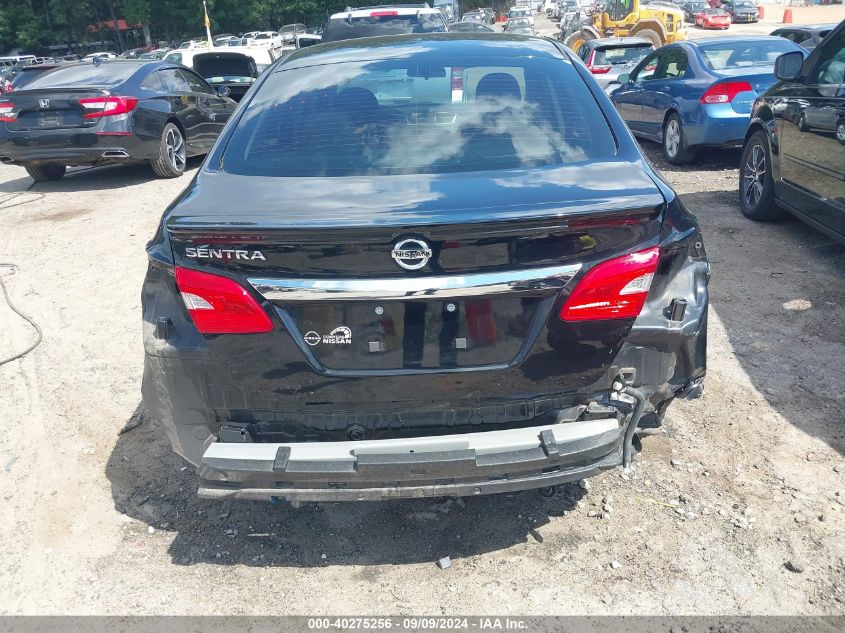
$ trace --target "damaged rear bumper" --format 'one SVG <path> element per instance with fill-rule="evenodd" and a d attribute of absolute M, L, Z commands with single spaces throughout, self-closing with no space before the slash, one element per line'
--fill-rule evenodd
<path fill-rule="evenodd" d="M 261 500 L 284 499 L 292 502 L 374 500 L 439 496 L 466 496 L 515 491 L 556 485 L 592 476 L 621 464 L 624 430 L 616 418 L 515 429 L 445 436 L 363 441 L 280 444 L 211 442 L 204 453 L 198 471 L 200 479 L 199 496 L 206 498 L 231 498 Z"/>

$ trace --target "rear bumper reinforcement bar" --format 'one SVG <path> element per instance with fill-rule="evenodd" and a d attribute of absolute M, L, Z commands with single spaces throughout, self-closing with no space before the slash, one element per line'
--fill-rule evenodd
<path fill-rule="evenodd" d="M 522 292 L 538 292 L 563 289 L 581 267 L 581 263 L 561 266 L 457 276 L 443 276 L 383 279 L 297 279 L 249 278 L 249 283 L 265 298 L 272 301 L 374 301 L 396 299 L 434 299 Z"/>
<path fill-rule="evenodd" d="M 211 443 L 205 451 L 198 470 L 200 479 L 199 496 L 209 498 L 269 499 L 275 497 L 295 501 L 375 500 L 391 498 L 441 496 L 463 496 L 513 491 L 554 485 L 591 476 L 620 464 L 622 460 L 623 431 L 616 418 L 457 435 L 369 441 L 279 444 L 261 443 Z"/>

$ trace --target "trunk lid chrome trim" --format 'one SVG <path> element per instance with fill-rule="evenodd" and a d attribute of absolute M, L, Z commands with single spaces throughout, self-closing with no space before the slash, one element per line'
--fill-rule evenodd
<path fill-rule="evenodd" d="M 248 282 L 268 301 L 367 301 L 451 298 L 493 295 L 520 292 L 539 292 L 563 289 L 582 267 L 580 263 L 557 266 L 500 272 L 464 275 L 378 279 L 299 279 L 249 278 Z"/>

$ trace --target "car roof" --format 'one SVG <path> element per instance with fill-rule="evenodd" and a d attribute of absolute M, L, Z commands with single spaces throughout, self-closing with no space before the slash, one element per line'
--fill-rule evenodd
<path fill-rule="evenodd" d="M 550 39 L 493 32 L 440 32 L 439 33 L 405 34 L 341 40 L 299 49 L 286 57 L 279 69 L 284 69 L 350 61 L 373 61 L 425 51 L 443 55 L 491 57 L 546 57 L 552 59 L 568 59 L 569 53 L 562 52 Z"/>
<path fill-rule="evenodd" d="M 707 38 L 700 40 L 687 40 L 670 45 L 675 46 L 681 44 L 698 48 L 702 45 L 717 43 L 723 44 L 748 43 L 783 40 L 780 37 L 768 35 L 760 35 L 758 36 L 731 36 L 715 38 Z"/>
<path fill-rule="evenodd" d="M 142 60 L 135 58 L 116 58 L 114 59 L 106 59 L 101 61 L 100 65 L 108 66 L 117 65 L 131 65 L 133 64 L 139 66 L 151 63 L 151 60 Z M 85 61 L 84 59 L 79 61 L 76 65 L 92 65 L 92 61 Z M 64 64 L 63 67 L 75 65 L 73 64 Z"/>
<path fill-rule="evenodd" d="M 833 30 L 839 23 L 828 23 L 826 24 L 792 24 L 779 27 L 776 31 L 796 30 L 811 31 Z"/>
<path fill-rule="evenodd" d="M 409 7 L 400 5 L 388 5 L 361 9 L 353 8 L 349 10 L 336 13 L 331 15 L 329 19 L 340 19 L 348 17 L 356 18 L 361 17 L 368 17 L 374 12 L 389 11 L 394 12 L 398 15 L 434 14 L 439 12 L 437 8 L 413 6 Z"/>

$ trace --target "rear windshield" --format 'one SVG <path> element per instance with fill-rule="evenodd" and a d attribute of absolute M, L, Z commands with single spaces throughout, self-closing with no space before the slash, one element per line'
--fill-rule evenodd
<path fill-rule="evenodd" d="M 24 70 L 12 79 L 12 83 L 15 88 L 19 90 L 31 83 L 35 78 L 52 69 L 38 69 L 36 70 Z"/>
<path fill-rule="evenodd" d="M 597 104 L 573 66 L 558 59 L 488 57 L 473 59 L 414 57 L 366 62 L 348 62 L 300 69 L 280 70 L 264 83 L 242 117 L 224 153 L 224 170 L 237 174 L 279 176 L 340 176 L 463 172 L 555 165 L 608 157 L 615 153 L 615 143 Z"/>
<path fill-rule="evenodd" d="M 330 19 L 324 32 L 322 41 L 326 42 L 365 37 L 413 33 L 444 32 L 446 28 L 440 13 L 428 13 L 418 15 L 402 15 L 368 16 L 348 18 L 346 17 Z"/>
<path fill-rule="evenodd" d="M 643 45 L 604 49 L 596 49 L 594 54 L 593 61 L 593 65 L 610 65 L 627 64 L 637 62 L 643 58 L 647 53 L 653 50 L 653 46 L 649 44 L 641 44 Z"/>
<path fill-rule="evenodd" d="M 113 86 L 124 82 L 140 69 L 141 65 L 133 63 L 114 63 L 104 62 L 99 65 L 91 63 L 62 67 L 38 76 L 27 84 L 27 89 L 33 89 L 63 87 Z"/>
<path fill-rule="evenodd" d="M 765 65 L 773 65 L 778 56 L 786 52 L 800 50 L 791 41 L 781 38 L 763 40 L 726 43 L 700 44 L 699 49 L 706 64 L 711 68 L 715 70 Z"/>

